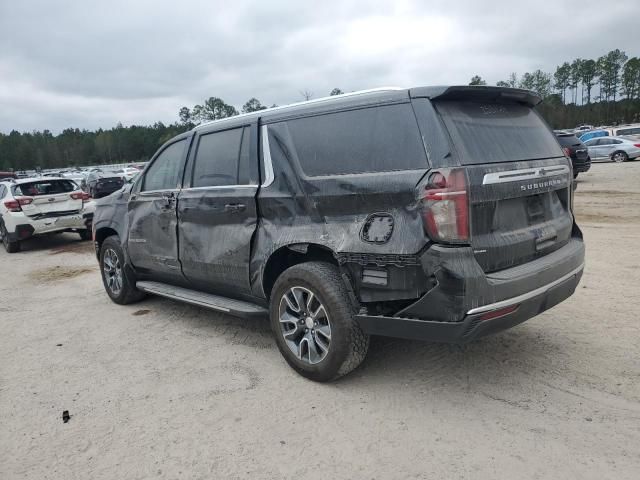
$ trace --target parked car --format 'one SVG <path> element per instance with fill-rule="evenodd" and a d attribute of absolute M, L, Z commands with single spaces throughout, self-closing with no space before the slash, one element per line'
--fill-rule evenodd
<path fill-rule="evenodd" d="M 98 171 L 93 171 L 87 176 L 86 183 L 86 190 L 92 198 L 101 198 L 121 189 L 125 182 L 123 173 L 118 174 L 118 173 Z"/>
<path fill-rule="evenodd" d="M 555 132 L 557 138 L 566 156 L 570 158 L 572 163 L 573 175 L 576 179 L 579 173 L 588 171 L 590 169 L 591 163 L 587 147 L 572 133 L 562 132 Z"/>
<path fill-rule="evenodd" d="M 583 143 L 589 140 L 594 138 L 598 138 L 602 137 L 609 136 L 609 132 L 606 130 L 592 130 L 582 133 L 578 133 L 578 137 Z"/>
<path fill-rule="evenodd" d="M 435 341 L 461 343 L 519 324 L 570 297 L 580 280 L 584 264 L 584 244 L 572 212 L 571 166 L 554 136 L 534 108 L 541 99 L 531 91 L 507 88 L 465 86 L 375 90 L 342 95 L 242 115 L 203 124 L 164 143 L 137 181 L 97 204 L 94 228 L 95 245 L 105 290 L 113 302 L 126 305 L 152 293 L 235 316 L 269 316 L 279 350 L 291 367 L 304 376 L 317 381 L 330 381 L 353 370 L 365 358 L 371 334 Z"/>
<path fill-rule="evenodd" d="M 602 137 L 589 140 L 584 143 L 588 149 L 589 155 L 593 160 L 611 160 L 615 162 L 623 162 L 640 157 L 640 140 L 629 137 Z"/>
<path fill-rule="evenodd" d="M 627 124 L 621 125 L 615 127 L 611 127 L 607 129 L 610 136 L 630 136 L 636 139 L 640 139 L 640 124 Z"/>
<path fill-rule="evenodd" d="M 37 235 L 66 231 L 76 231 L 84 241 L 91 239 L 91 225 L 95 206 L 93 202 L 89 203 L 89 196 L 79 188 L 77 184 L 71 180 L 63 178 L 47 178 L 37 179 L 20 179 L 10 183 L 4 182 L 0 183 L 0 239 L 8 253 L 14 253 L 20 251 L 20 242 Z"/>
<path fill-rule="evenodd" d="M 0 181 L 13 180 L 17 178 L 18 178 L 17 174 L 13 172 L 0 171 Z"/>

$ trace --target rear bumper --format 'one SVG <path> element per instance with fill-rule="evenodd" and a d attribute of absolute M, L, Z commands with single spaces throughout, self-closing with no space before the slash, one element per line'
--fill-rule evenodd
<path fill-rule="evenodd" d="M 572 159 L 574 172 L 582 173 L 586 172 L 590 169 L 591 165 L 591 161 L 590 157 L 585 158 L 587 159 Z"/>
<path fill-rule="evenodd" d="M 12 226 L 7 221 L 5 224 L 11 241 L 25 240 L 33 236 L 37 235 L 69 230 L 76 230 L 91 229 L 93 217 L 93 213 L 80 213 L 71 215 L 33 220 L 23 214 L 19 217 L 15 216 L 12 220 Z"/>
<path fill-rule="evenodd" d="M 509 299 L 469 311 L 463 320 L 459 322 L 443 322 L 405 318 L 359 315 L 356 318 L 362 329 L 369 334 L 435 342 L 456 343 L 465 343 L 487 335 L 513 327 L 547 310 L 563 301 L 573 294 L 579 282 L 583 272 L 583 265 L 578 269 L 559 279 L 548 286 L 520 297 Z M 517 306 L 516 310 L 498 317 L 484 320 L 482 316 L 493 311 Z"/>
<path fill-rule="evenodd" d="M 425 270 L 435 272 L 436 285 L 415 302 L 392 316 L 358 315 L 356 319 L 364 331 L 370 334 L 442 342 L 461 343 L 514 326 L 558 304 L 572 295 L 581 278 L 584 266 L 584 244 L 576 226 L 576 235 L 567 245 L 541 258 L 516 267 L 489 274 L 484 273 L 473 257 L 473 252 L 468 248 L 450 248 L 434 246 L 426 252 L 422 259 Z"/>

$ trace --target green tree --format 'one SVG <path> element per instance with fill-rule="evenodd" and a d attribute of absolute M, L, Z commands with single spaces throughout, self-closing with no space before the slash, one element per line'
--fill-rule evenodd
<path fill-rule="evenodd" d="M 585 92 L 587 105 L 591 103 L 591 92 L 597 78 L 598 70 L 596 61 L 590 59 L 586 60 L 583 60 L 581 65 L 580 72 L 581 81 Z"/>
<path fill-rule="evenodd" d="M 561 93 L 563 103 L 566 103 L 566 89 L 568 89 L 571 72 L 571 67 L 568 62 L 564 62 L 562 65 L 557 67 L 554 76 L 554 87 L 557 91 Z"/>
<path fill-rule="evenodd" d="M 621 93 L 631 100 L 636 99 L 640 99 L 640 58 L 636 57 L 631 57 L 624 66 L 621 78 Z"/>
<path fill-rule="evenodd" d="M 180 107 L 179 113 L 180 123 L 184 125 L 191 124 L 191 112 L 189 108 L 185 106 L 184 105 L 181 109 Z"/>
<path fill-rule="evenodd" d="M 330 96 L 334 96 L 343 94 L 344 92 L 339 88 L 335 88 L 330 92 Z"/>
<path fill-rule="evenodd" d="M 262 105 L 260 101 L 254 97 L 253 97 L 247 101 L 243 106 L 241 110 L 242 112 L 243 113 L 247 113 L 266 109 L 267 107 Z"/>
<path fill-rule="evenodd" d="M 578 84 L 580 83 L 582 67 L 583 60 L 579 58 L 573 61 L 570 66 L 569 83 L 569 88 L 572 93 L 572 103 L 577 104 L 578 90 Z"/>
<path fill-rule="evenodd" d="M 483 86 L 487 85 L 486 81 L 482 79 L 479 75 L 474 75 L 471 79 L 468 85 Z"/>

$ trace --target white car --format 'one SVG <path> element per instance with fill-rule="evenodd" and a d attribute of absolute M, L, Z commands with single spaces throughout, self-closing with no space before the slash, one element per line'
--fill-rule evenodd
<path fill-rule="evenodd" d="M 8 253 L 19 252 L 21 241 L 36 235 L 66 231 L 76 231 L 83 240 L 91 240 L 91 227 L 95 205 L 87 193 L 82 191 L 74 181 L 60 177 L 54 178 L 47 177 L 34 179 L 23 179 L 0 183 L 0 239 Z"/>

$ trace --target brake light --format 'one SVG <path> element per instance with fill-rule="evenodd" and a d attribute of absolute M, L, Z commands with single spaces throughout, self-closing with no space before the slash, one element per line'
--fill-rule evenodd
<path fill-rule="evenodd" d="M 425 232 L 432 240 L 453 243 L 466 243 L 469 239 L 469 213 L 467 183 L 464 169 L 443 169 L 431 173 L 421 197 L 422 215 Z"/>
<path fill-rule="evenodd" d="M 634 143 L 634 146 L 640 148 L 640 143 L 636 143 L 635 145 Z"/>
<path fill-rule="evenodd" d="M 514 305 L 500 309 L 491 311 L 484 314 L 480 317 L 481 321 L 489 320 L 505 316 L 516 311 L 520 305 Z"/>
<path fill-rule="evenodd" d="M 29 197 L 15 197 L 15 200 L 6 200 L 4 203 L 5 207 L 11 212 L 18 212 L 22 211 L 22 206 L 31 204 L 33 202 L 33 198 Z"/>
<path fill-rule="evenodd" d="M 81 200 L 86 201 L 90 199 L 90 195 L 88 193 L 84 192 L 74 192 L 70 194 L 70 197 L 74 200 Z"/>
<path fill-rule="evenodd" d="M 567 147 L 563 147 L 562 149 L 566 157 L 571 157 L 572 150 L 571 149 Z"/>

